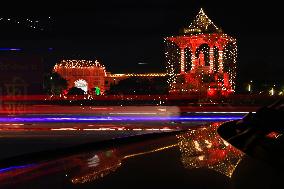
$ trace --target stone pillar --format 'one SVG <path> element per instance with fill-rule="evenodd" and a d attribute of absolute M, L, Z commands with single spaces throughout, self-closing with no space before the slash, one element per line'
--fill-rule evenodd
<path fill-rule="evenodd" d="M 218 62 L 219 66 L 218 67 L 218 71 L 219 73 L 223 73 L 223 48 L 219 48 L 219 52 L 218 50 L 219 55 Z"/>
<path fill-rule="evenodd" d="M 191 71 L 194 71 L 195 69 L 195 68 L 196 64 L 195 66 L 196 58 L 195 54 L 196 52 L 196 48 L 194 47 L 190 47 L 191 53 L 192 53 L 191 56 Z"/>
<path fill-rule="evenodd" d="M 185 61 L 184 52 L 184 48 L 181 48 L 180 53 L 180 62 L 181 70 L 181 74 L 184 74 L 185 66 Z"/>
<path fill-rule="evenodd" d="M 213 73 L 214 66 L 213 62 L 214 64 L 214 46 L 210 46 L 209 55 L 209 65 L 210 63 L 209 73 Z"/>

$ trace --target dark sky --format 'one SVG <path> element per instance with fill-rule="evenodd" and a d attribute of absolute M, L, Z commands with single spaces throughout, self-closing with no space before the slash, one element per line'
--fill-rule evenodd
<path fill-rule="evenodd" d="M 283 82 L 282 72 L 284 71 L 283 56 L 283 12 L 281 2 L 273 1 L 216 1 L 208 0 L 200 1 L 194 0 L 180 1 L 174 0 L 126 1 L 95 1 L 88 3 L 81 2 L 60 4 L 44 2 L 38 3 L 35 8 L 22 8 L 10 6 L 1 8 L 3 17 L 27 17 L 40 20 L 44 27 L 44 31 L 29 28 L 24 26 L 0 22 L 0 47 L 15 47 L 45 49 L 49 47 L 53 48 L 52 53 L 60 57 L 98 59 L 106 66 L 107 70 L 114 73 L 137 72 L 165 72 L 163 37 L 177 34 L 180 28 L 189 25 L 202 6 L 210 19 L 226 33 L 236 38 L 238 43 L 238 80 L 242 81 L 253 80 Z M 137 64 L 140 62 L 147 63 L 142 65 Z M 47 20 L 50 15 L 52 20 Z"/>

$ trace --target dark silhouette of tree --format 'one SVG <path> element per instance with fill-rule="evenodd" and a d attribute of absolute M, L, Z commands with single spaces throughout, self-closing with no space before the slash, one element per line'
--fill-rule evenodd
<path fill-rule="evenodd" d="M 67 89 L 68 85 L 68 84 L 67 80 L 57 73 L 55 72 L 53 72 L 46 75 L 45 74 L 43 86 L 45 92 L 49 94 L 58 95 L 63 93 L 63 91 Z"/>
<path fill-rule="evenodd" d="M 69 89 L 67 94 L 70 95 L 84 95 L 85 94 L 84 90 L 80 89 L 82 88 L 73 87 Z"/>
<path fill-rule="evenodd" d="M 141 77 L 131 77 L 126 79 L 119 81 L 119 83 L 115 85 L 111 85 L 109 91 L 105 92 L 108 94 L 157 94 L 166 94 L 168 93 L 168 89 L 167 78 L 163 77 L 155 77 L 151 78 Z"/>

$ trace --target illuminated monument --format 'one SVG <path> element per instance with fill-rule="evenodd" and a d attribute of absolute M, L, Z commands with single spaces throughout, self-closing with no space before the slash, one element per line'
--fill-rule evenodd
<path fill-rule="evenodd" d="M 170 93 L 201 94 L 206 94 L 209 96 L 213 96 L 218 94 L 227 95 L 233 93 L 235 88 L 236 64 L 237 51 L 236 40 L 226 34 L 211 21 L 204 12 L 202 8 L 191 24 L 187 27 L 182 29 L 181 34 L 177 36 L 165 37 L 165 53 L 167 64 L 167 73 L 169 76 L 168 82 L 170 86 Z"/>
<path fill-rule="evenodd" d="M 83 60 L 62 60 L 62 61 L 58 63 L 54 66 L 53 71 L 56 72 L 66 79 L 68 83 L 68 88 L 70 88 L 75 87 L 80 88 L 85 91 L 85 93 L 95 88 L 99 88 L 101 93 L 103 94 L 105 90 L 105 78 L 106 74 L 105 67 L 98 62 L 99 61 Z"/>

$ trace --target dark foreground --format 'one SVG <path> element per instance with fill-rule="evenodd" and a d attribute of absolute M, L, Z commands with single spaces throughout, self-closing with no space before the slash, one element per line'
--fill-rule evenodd
<path fill-rule="evenodd" d="M 20 156 L 6 159 L 1 161 L 0 178 L 0 188 L 117 188 L 175 188 L 179 187 L 194 188 L 279 188 L 283 175 L 278 172 L 264 163 L 260 161 L 250 158 L 220 138 L 216 131 L 221 123 L 214 123 L 183 131 L 176 131 L 172 132 L 151 134 L 125 138 L 120 138 L 108 141 L 102 142 L 89 143 L 79 147 L 75 147 L 62 151 L 53 151 L 41 153 L 34 153 L 27 156 Z"/>

